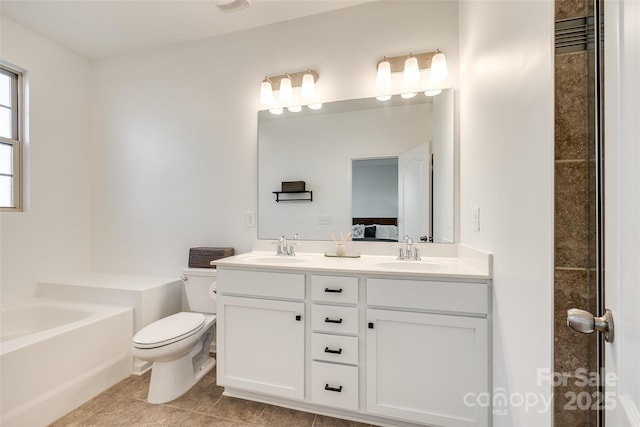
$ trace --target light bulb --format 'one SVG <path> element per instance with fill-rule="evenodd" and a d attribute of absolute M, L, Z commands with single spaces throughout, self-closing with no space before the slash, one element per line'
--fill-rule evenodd
<path fill-rule="evenodd" d="M 431 66 L 429 79 L 432 81 L 440 81 L 445 80 L 448 76 L 448 71 L 445 54 L 437 50 L 437 53 L 432 57 L 431 62 Z"/>
<path fill-rule="evenodd" d="M 303 75 L 301 90 L 301 96 L 306 99 L 312 99 L 316 96 L 314 76 L 310 72 Z"/>
<path fill-rule="evenodd" d="M 309 104 L 308 107 L 309 109 L 314 110 L 318 110 L 322 108 L 323 104 L 321 103 L 317 103 L 315 104 Z"/>
<path fill-rule="evenodd" d="M 385 101 L 390 100 L 392 96 L 390 95 L 381 95 L 383 96 L 378 96 L 375 98 L 379 101 Z"/>
<path fill-rule="evenodd" d="M 391 70 L 390 63 L 384 58 L 378 65 L 376 79 L 376 87 L 382 91 L 388 91 L 391 86 Z"/>
<path fill-rule="evenodd" d="M 289 77 L 285 77 L 281 79 L 279 93 L 279 98 L 281 102 L 287 103 L 294 99 L 293 98 L 292 82 Z"/>
<path fill-rule="evenodd" d="M 409 92 L 405 93 L 402 93 L 401 96 L 404 99 L 409 99 L 414 97 L 418 94 L 415 92 Z"/>
<path fill-rule="evenodd" d="M 269 109 L 270 113 L 274 114 L 275 115 L 279 115 L 283 113 L 283 108 L 281 107 L 277 107 Z"/>
<path fill-rule="evenodd" d="M 440 89 L 428 89 L 430 90 L 426 90 L 424 93 L 425 96 L 434 96 L 438 95 L 443 91 Z"/>
<path fill-rule="evenodd" d="M 267 78 L 261 83 L 260 96 L 260 103 L 264 105 L 270 105 L 274 103 L 274 99 L 272 87 L 271 83 Z"/>
<path fill-rule="evenodd" d="M 286 108 L 291 112 L 292 112 L 296 113 L 301 111 L 302 109 L 301 105 L 293 105 L 295 106 L 290 106 Z"/>
<path fill-rule="evenodd" d="M 417 58 L 412 55 L 406 59 L 404 68 L 403 79 L 404 84 L 408 86 L 412 86 L 420 82 L 420 72 Z"/>

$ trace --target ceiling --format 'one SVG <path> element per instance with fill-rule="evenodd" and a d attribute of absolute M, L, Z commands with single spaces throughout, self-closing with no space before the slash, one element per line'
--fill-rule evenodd
<path fill-rule="evenodd" d="M 0 10 L 3 15 L 89 59 L 98 60 L 113 56 L 216 36 L 343 8 L 371 1 L 365 0 L 252 0 L 249 8 L 233 13 L 224 13 L 210 0 L 0 0 Z"/>

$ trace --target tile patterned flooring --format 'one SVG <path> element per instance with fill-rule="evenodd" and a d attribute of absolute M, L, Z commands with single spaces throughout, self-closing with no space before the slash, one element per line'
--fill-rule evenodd
<path fill-rule="evenodd" d="M 222 396 L 223 388 L 216 385 L 215 369 L 183 396 L 166 404 L 154 405 L 146 401 L 150 372 L 142 376 L 132 375 L 54 422 L 49 427 L 116 426 L 209 426 L 232 427 L 260 426 L 297 427 L 367 427 L 368 425 L 351 421 L 333 418 L 230 397 Z"/>

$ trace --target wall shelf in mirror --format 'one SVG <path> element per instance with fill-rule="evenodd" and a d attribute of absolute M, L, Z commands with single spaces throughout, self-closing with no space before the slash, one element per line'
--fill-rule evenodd
<path fill-rule="evenodd" d="M 299 201 L 307 201 L 312 202 L 313 198 L 312 191 L 272 191 L 276 196 L 276 202 Z M 282 198 L 280 196 L 284 194 L 289 195 L 299 195 L 297 196 Z"/>

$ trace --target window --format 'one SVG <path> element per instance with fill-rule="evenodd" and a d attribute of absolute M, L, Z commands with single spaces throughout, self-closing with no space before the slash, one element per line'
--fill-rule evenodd
<path fill-rule="evenodd" d="M 23 142 L 23 75 L 19 72 L 0 63 L 0 211 L 22 211 L 22 164 Z"/>

